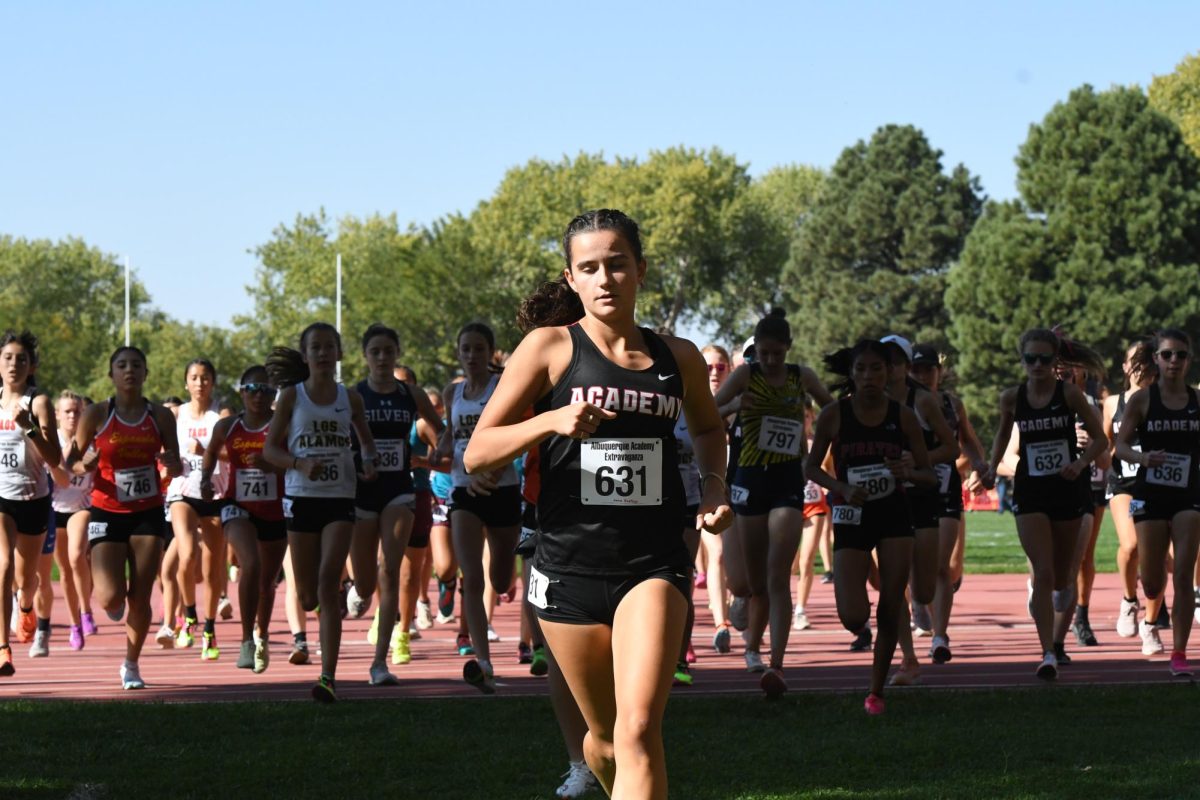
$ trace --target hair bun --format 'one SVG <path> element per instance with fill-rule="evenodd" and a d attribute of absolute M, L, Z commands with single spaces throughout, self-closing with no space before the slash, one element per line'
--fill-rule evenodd
<path fill-rule="evenodd" d="M 773 307 L 767 316 L 777 318 L 786 319 L 787 314 L 786 310 L 781 307 Z"/>

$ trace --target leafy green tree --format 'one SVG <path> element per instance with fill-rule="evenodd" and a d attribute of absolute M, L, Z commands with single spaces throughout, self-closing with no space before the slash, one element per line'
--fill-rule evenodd
<path fill-rule="evenodd" d="M 798 356 L 815 364 L 821 355 L 865 336 L 876 337 L 893 330 L 915 340 L 944 345 L 948 317 L 943 302 L 946 274 L 959 253 L 982 208 L 980 183 L 960 164 L 946 174 L 941 163 L 942 152 L 933 148 L 921 131 L 911 126 L 890 125 L 879 128 L 868 142 L 860 141 L 843 151 L 800 230 L 783 280 Z"/>
<path fill-rule="evenodd" d="M 107 372 L 107 359 L 113 349 L 124 341 L 124 268 L 115 258 L 75 237 L 56 242 L 0 236 L 0 318 L 6 328 L 31 330 L 39 339 L 40 363 L 37 374 L 38 384 L 55 393 L 64 389 L 83 390 Z M 143 313 L 149 298 L 143 285 L 135 279 L 131 285 L 131 312 L 135 318 Z"/>
<path fill-rule="evenodd" d="M 1030 132 L 1017 157 L 1019 201 L 990 205 L 968 238 L 960 261 L 951 270 L 946 302 L 952 317 L 951 342 L 960 355 L 958 370 L 969 407 L 993 420 L 997 392 L 1021 377 L 1016 344 L 1025 328 L 1061 324 L 1067 333 L 1112 357 L 1114 382 L 1123 347 L 1132 339 L 1167 323 L 1195 331 L 1200 323 L 1200 285 L 1196 280 L 1200 250 L 1200 161 L 1185 144 L 1177 127 L 1149 105 L 1145 96 L 1136 89 L 1117 88 L 1100 93 L 1085 85 L 1058 104 Z"/>
<path fill-rule="evenodd" d="M 1179 128 L 1187 145 L 1200 157 L 1200 53 L 1190 55 L 1178 64 L 1174 71 L 1166 75 L 1156 76 L 1149 86 L 1149 102 L 1152 107 L 1171 118 Z"/>

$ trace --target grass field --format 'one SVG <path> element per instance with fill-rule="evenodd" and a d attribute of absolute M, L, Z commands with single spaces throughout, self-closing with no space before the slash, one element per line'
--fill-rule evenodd
<path fill-rule="evenodd" d="M 771 704 L 756 696 L 673 698 L 668 708 L 665 732 L 672 798 L 877 798 L 923 800 L 934 798 L 1200 798 L 1200 721 L 1195 684 L 1173 686 L 1079 689 L 1047 687 L 987 692 L 894 692 L 884 718 L 869 718 L 861 711 L 861 695 L 792 695 Z M 343 703 L 330 707 L 304 703 L 187 704 L 19 702 L 0 703 L 4 726 L 0 781 L 1 798 L 321 798 L 550 798 L 567 761 L 546 700 L 510 698 L 496 703 L 485 699 Z"/>
<path fill-rule="evenodd" d="M 985 573 L 1023 573 L 1027 571 L 1026 560 L 1017 537 L 1014 517 L 1010 514 L 999 514 L 992 512 L 966 512 L 967 532 L 965 559 L 965 571 L 972 574 Z M 1103 520 L 1095 552 L 1095 563 L 1099 572 L 1116 572 L 1117 537 L 1111 517 L 1107 512 Z"/>

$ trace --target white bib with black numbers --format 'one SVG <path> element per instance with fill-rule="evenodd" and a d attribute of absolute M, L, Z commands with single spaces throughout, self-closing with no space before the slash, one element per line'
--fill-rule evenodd
<path fill-rule="evenodd" d="M 663 443 L 661 439 L 615 439 L 583 440 L 580 444 L 580 502 L 585 505 L 640 506 L 657 506 L 662 504 Z"/>
<path fill-rule="evenodd" d="M 794 457 L 800 455 L 803 431 L 803 423 L 799 420 L 782 417 L 766 416 L 760 419 L 760 429 L 757 446 L 760 450 Z"/>
<path fill-rule="evenodd" d="M 155 464 L 123 469 L 114 470 L 114 481 L 117 492 L 117 500 L 121 503 L 129 503 L 135 501 L 147 499 L 156 495 L 159 489 Z"/>
<path fill-rule="evenodd" d="M 1056 475 L 1069 463 L 1070 459 L 1068 444 L 1063 440 L 1029 443 L 1026 450 L 1029 459 L 1028 474 L 1032 477 L 1036 477 Z"/>
<path fill-rule="evenodd" d="M 531 605 L 537 608 L 544 610 L 548 608 L 547 591 L 549 578 L 531 565 L 528 584 L 527 598 Z"/>
<path fill-rule="evenodd" d="M 869 501 L 883 498 L 889 496 L 895 490 L 896 482 L 894 474 L 883 464 L 871 464 L 863 466 L 847 468 L 847 479 L 851 485 L 861 487 L 867 491 Z"/>
<path fill-rule="evenodd" d="M 831 508 L 832 519 L 835 524 L 859 526 L 862 522 L 862 507 L 850 505 L 839 505 Z"/>
<path fill-rule="evenodd" d="M 403 471 L 405 460 L 405 449 L 408 443 L 400 439 L 375 439 L 377 459 L 377 472 L 398 472 Z"/>
<path fill-rule="evenodd" d="M 1136 478 L 1139 470 L 1139 465 L 1135 462 L 1122 461 L 1120 461 L 1121 466 L 1120 470 L 1122 478 L 1129 479 Z M 1140 444 L 1131 446 L 1132 450 L 1138 453 L 1142 453 Z"/>
<path fill-rule="evenodd" d="M 803 499 L 805 503 L 810 505 L 820 503 L 822 499 L 821 489 L 814 481 L 808 481 L 805 486 Z"/>
<path fill-rule="evenodd" d="M 236 474 L 236 498 L 237 502 L 258 501 L 273 501 L 278 500 L 278 483 L 273 474 L 259 469 L 239 469 Z"/>
<path fill-rule="evenodd" d="M 1174 488 L 1186 488 L 1189 482 L 1192 466 L 1190 454 L 1164 453 L 1166 460 L 1163 464 L 1152 467 L 1146 467 L 1146 483 L 1155 485 Z"/>

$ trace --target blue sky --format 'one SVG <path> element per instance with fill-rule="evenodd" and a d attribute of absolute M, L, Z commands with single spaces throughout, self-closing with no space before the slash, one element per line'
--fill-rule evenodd
<path fill-rule="evenodd" d="M 268 239 L 275 225 L 324 206 L 332 216 L 396 212 L 403 222 L 427 223 L 448 212 L 469 210 L 492 192 L 506 170 L 535 156 L 550 159 L 584 151 L 631 156 L 678 144 L 722 147 L 758 173 L 786 162 L 831 166 L 842 148 L 890 122 L 919 125 L 950 164 L 964 162 L 994 198 L 1015 195 L 1013 157 L 1031 125 L 1081 83 L 1145 85 L 1200 47 L 1200 3 L 828 3 L 666 4 L 160 3 L 7 3 L 0 7 L 0 233 L 32 238 L 78 236 L 108 252 L 129 257 L 156 304 L 178 318 L 218 324 L 251 307 L 243 291 L 257 263 L 247 250 Z"/>

